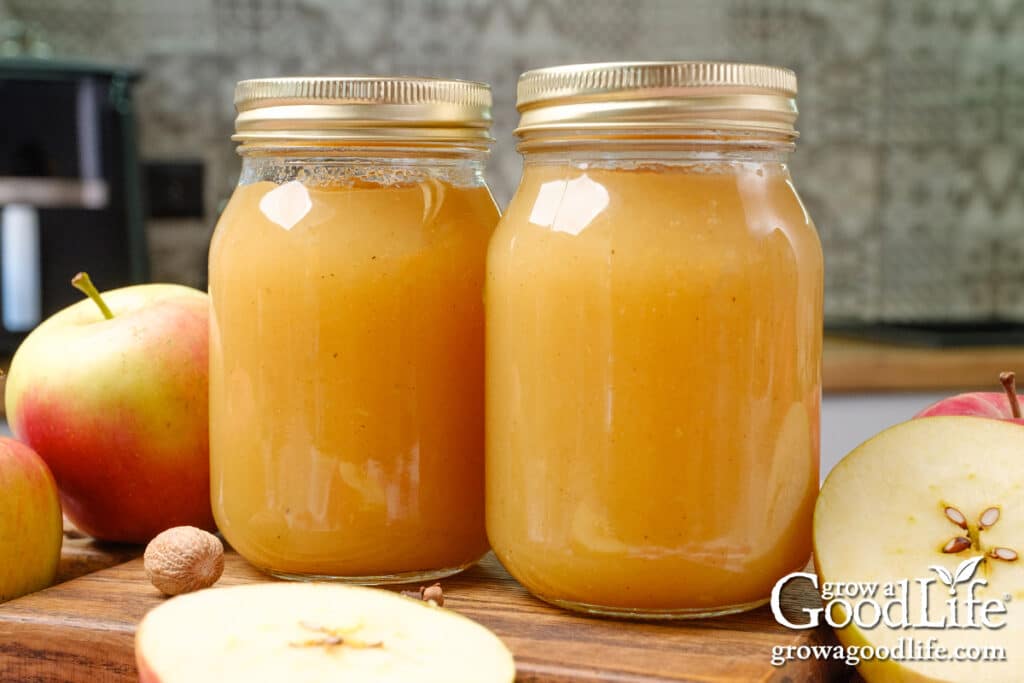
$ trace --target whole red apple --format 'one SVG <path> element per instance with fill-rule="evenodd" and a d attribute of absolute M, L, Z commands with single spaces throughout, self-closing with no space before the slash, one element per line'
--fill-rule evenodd
<path fill-rule="evenodd" d="M 985 417 L 1010 421 L 1024 424 L 1015 387 L 1015 372 L 1002 372 L 999 377 L 1000 381 L 1004 388 L 1004 392 L 976 392 L 959 394 L 942 400 L 922 410 L 914 417 L 948 416 L 959 415 Z"/>
<path fill-rule="evenodd" d="M 55 578 L 60 558 L 63 535 L 62 515 L 56 484 L 50 471 L 41 458 L 28 447 L 12 439 L 0 437 L 0 603 L 49 586 Z"/>
<path fill-rule="evenodd" d="M 208 447 L 208 298 L 205 293 L 179 285 L 154 284 L 126 287 L 99 294 L 86 275 L 81 274 L 72 282 L 90 296 L 48 318 L 25 339 L 13 358 L 7 384 L 6 405 L 8 419 L 14 434 L 38 452 L 50 467 L 56 479 L 66 515 L 82 531 L 102 540 L 142 543 L 169 527 L 185 525 L 214 529 L 210 504 Z"/>

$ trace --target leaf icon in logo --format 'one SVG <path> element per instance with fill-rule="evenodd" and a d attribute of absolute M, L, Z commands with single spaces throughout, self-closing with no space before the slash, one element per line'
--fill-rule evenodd
<path fill-rule="evenodd" d="M 937 565 L 933 565 L 928 568 L 935 571 L 938 576 L 940 581 L 950 588 L 950 593 L 955 595 L 955 590 L 953 587 L 953 575 L 945 568 Z"/>
<path fill-rule="evenodd" d="M 959 564 L 953 578 L 954 585 L 968 581 L 972 578 L 978 566 L 984 559 L 984 555 L 980 555 L 965 560 Z"/>
<path fill-rule="evenodd" d="M 961 583 L 968 581 L 972 578 L 979 564 L 984 560 L 984 556 L 980 555 L 965 560 L 958 565 L 954 573 L 941 566 L 933 565 L 928 568 L 935 571 L 942 583 L 949 587 L 949 595 L 956 595 L 956 586 Z"/>

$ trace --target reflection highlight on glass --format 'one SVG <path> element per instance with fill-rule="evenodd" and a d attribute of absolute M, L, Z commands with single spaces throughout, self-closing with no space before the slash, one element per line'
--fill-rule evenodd
<path fill-rule="evenodd" d="M 609 202 L 609 194 L 605 187 L 584 174 L 571 180 L 553 180 L 542 184 L 529 218 L 530 223 L 559 232 L 577 235 L 587 228 L 593 220 L 605 210 Z"/>

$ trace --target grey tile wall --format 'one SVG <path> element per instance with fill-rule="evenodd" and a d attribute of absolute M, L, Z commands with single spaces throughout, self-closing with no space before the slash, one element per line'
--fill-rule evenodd
<path fill-rule="evenodd" d="M 802 140 L 793 161 L 794 176 L 823 237 L 827 269 L 827 314 L 831 320 L 951 320 L 1024 319 L 1024 3 L 1013 0 L 174 0 L 0 0 L 0 23 L 16 19 L 57 54 L 141 65 L 147 75 L 139 89 L 143 154 L 148 157 L 199 157 L 206 163 L 210 218 L 205 224 L 152 227 L 155 272 L 185 282 L 200 281 L 205 240 L 219 203 L 229 194 L 239 167 L 231 145 L 233 84 L 241 78 L 284 74 L 389 72 L 416 75 L 447 75 L 488 81 L 495 87 L 497 146 L 489 174 L 500 202 L 514 190 L 520 163 L 510 134 L 515 121 L 514 86 L 517 75 L 526 68 L 561 63 L 631 59 L 715 59 L 779 63 L 799 73 Z"/>

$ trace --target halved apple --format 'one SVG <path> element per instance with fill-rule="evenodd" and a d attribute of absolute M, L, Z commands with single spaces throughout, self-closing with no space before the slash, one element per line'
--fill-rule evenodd
<path fill-rule="evenodd" d="M 383 590 L 330 584 L 268 583 L 205 590 L 171 599 L 148 613 L 140 625 L 136 637 L 136 655 L 141 683 L 227 683 L 259 681 L 289 683 L 321 683 L 334 680 L 349 683 L 511 683 L 515 675 L 512 656 L 498 638 L 486 628 L 447 609 Z"/>
<path fill-rule="evenodd" d="M 872 628 L 876 608 L 861 596 L 832 604 L 832 616 L 839 625 L 859 614 L 854 623 L 835 630 L 842 644 L 894 650 L 902 644 L 904 654 L 918 642 L 915 661 L 866 661 L 860 665 L 861 675 L 870 683 L 894 682 L 1007 683 L 1024 681 L 1024 603 L 1024 562 L 1017 559 L 1024 550 L 1024 431 L 1015 423 L 979 417 L 931 417 L 913 420 L 888 429 L 855 449 L 833 469 L 820 492 L 814 515 L 814 551 L 820 589 L 836 582 L 879 584 L 874 600 L 891 615 L 891 627 L 883 621 Z M 886 584 L 898 586 L 908 580 L 906 621 L 902 621 L 901 589 L 885 594 Z M 984 648 L 1003 648 L 1006 661 L 947 661 L 963 654 L 969 658 L 998 656 L 998 652 Z M 923 651 L 927 646 L 947 648 L 947 657 Z M 947 620 L 945 628 L 920 625 Z M 952 600 L 957 611 L 951 623 Z"/>

